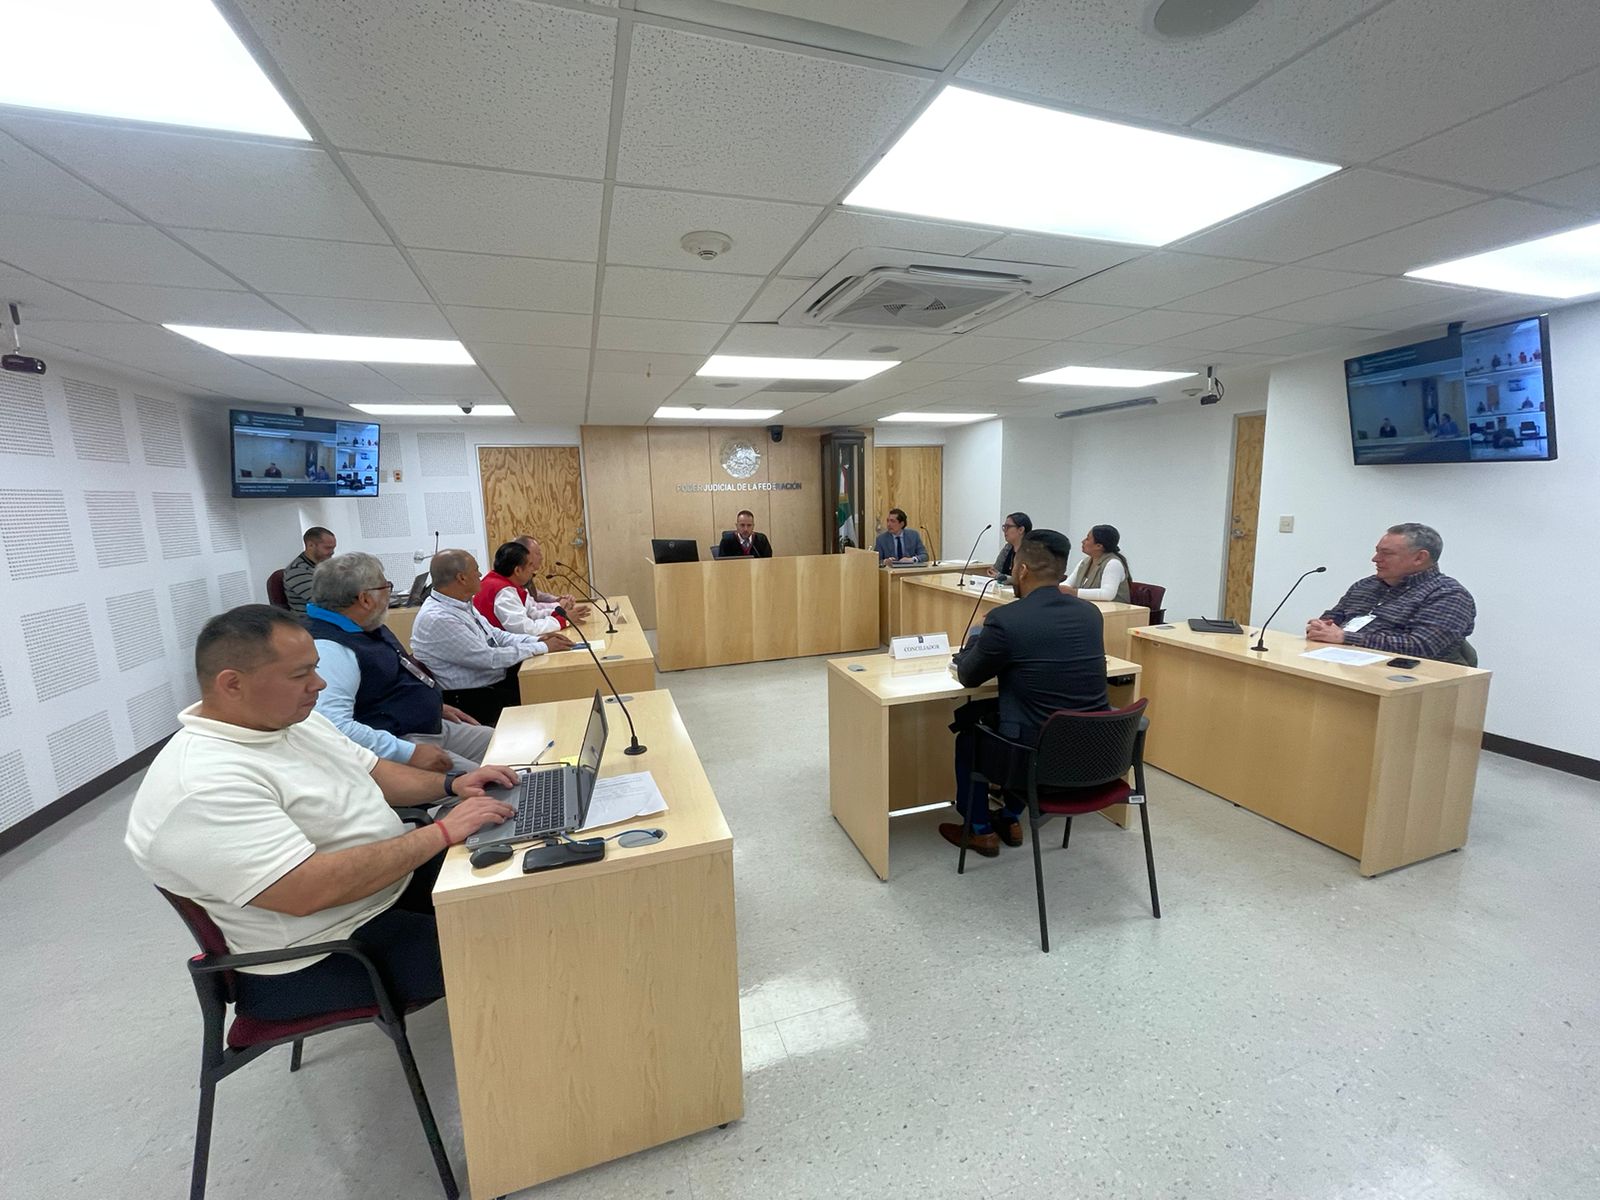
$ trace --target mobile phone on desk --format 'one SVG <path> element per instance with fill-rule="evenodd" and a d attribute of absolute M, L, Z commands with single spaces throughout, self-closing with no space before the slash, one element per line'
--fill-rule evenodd
<path fill-rule="evenodd" d="M 522 873 L 533 873 L 577 865 L 602 860 L 605 855 L 605 843 L 603 839 L 590 839 L 581 841 L 559 841 L 553 844 L 530 848 L 523 856 Z"/>
<path fill-rule="evenodd" d="M 1397 668 L 1406 669 L 1410 669 L 1419 666 L 1421 660 L 1413 658 L 1398 657 L 1387 661 L 1386 665 Z"/>

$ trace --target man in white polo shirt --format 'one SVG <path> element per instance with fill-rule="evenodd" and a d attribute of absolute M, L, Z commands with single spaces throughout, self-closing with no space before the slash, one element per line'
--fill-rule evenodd
<path fill-rule="evenodd" d="M 509 818 L 511 808 L 482 794 L 485 786 L 514 783 L 512 772 L 489 765 L 468 773 L 439 774 L 384 760 L 344 736 L 313 708 L 324 683 L 315 671 L 319 654 L 309 634 L 291 614 L 265 605 L 245 605 L 210 619 L 200 633 L 194 654 L 203 699 L 180 714 L 181 728 L 153 761 L 131 807 L 125 842 L 138 865 L 155 884 L 201 903 L 236 954 L 350 938 L 362 943 L 394 988 L 399 1005 L 444 994 L 431 892 L 445 850 L 486 826 Z M 239 1010 L 264 1019 L 284 1019 L 376 1003 L 363 966 L 345 955 L 327 955 L 243 969 L 237 974 Z M 448 793 L 465 798 L 433 825 L 408 831 L 392 807 L 432 803 Z"/>

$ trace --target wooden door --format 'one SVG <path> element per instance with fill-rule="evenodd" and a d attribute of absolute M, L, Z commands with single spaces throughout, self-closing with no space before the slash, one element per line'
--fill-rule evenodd
<path fill-rule="evenodd" d="M 1265 414 L 1248 414 L 1236 416 L 1224 605 L 1223 616 L 1243 624 L 1249 624 L 1253 590 L 1253 572 L 1256 546 L 1264 436 Z"/>
<path fill-rule="evenodd" d="M 584 518 L 579 447 L 573 446 L 480 446 L 479 461 L 488 554 L 491 559 L 497 546 L 526 533 L 540 541 L 547 571 L 554 571 L 557 559 L 566 563 L 580 576 L 587 579 L 590 572 Z M 486 572 L 491 562 L 481 564 Z"/>
<path fill-rule="evenodd" d="M 885 530 L 884 518 L 888 508 L 897 507 L 907 512 L 909 529 L 926 528 L 927 550 L 931 559 L 937 556 L 947 557 L 943 544 L 942 519 L 942 446 L 875 446 L 872 452 L 871 511 L 866 526 L 872 535 L 863 538 L 863 547 L 871 549 L 876 534 Z"/>

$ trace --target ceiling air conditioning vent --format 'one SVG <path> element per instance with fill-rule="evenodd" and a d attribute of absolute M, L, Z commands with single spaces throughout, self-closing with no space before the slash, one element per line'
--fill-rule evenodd
<path fill-rule="evenodd" d="M 1131 399 L 1127 399 L 1074 409 L 1056 412 L 1055 417 L 1060 420 L 1153 405 L 1158 403 L 1158 398 L 1152 395 Z"/>
<path fill-rule="evenodd" d="M 1093 272 L 1087 269 L 977 259 L 890 249 L 862 248 L 851 252 L 813 284 L 779 319 L 779 325 L 942 334 L 964 333 L 1057 290 Z"/>

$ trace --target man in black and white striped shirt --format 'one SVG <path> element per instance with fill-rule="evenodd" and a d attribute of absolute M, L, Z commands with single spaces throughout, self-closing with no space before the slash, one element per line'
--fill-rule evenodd
<path fill-rule="evenodd" d="M 302 615 L 311 599 L 312 576 L 317 565 L 333 556 L 337 545 L 335 535 L 325 527 L 313 526 L 305 531 L 303 538 L 304 550 L 284 569 L 283 582 L 287 601 L 292 611 Z"/>

